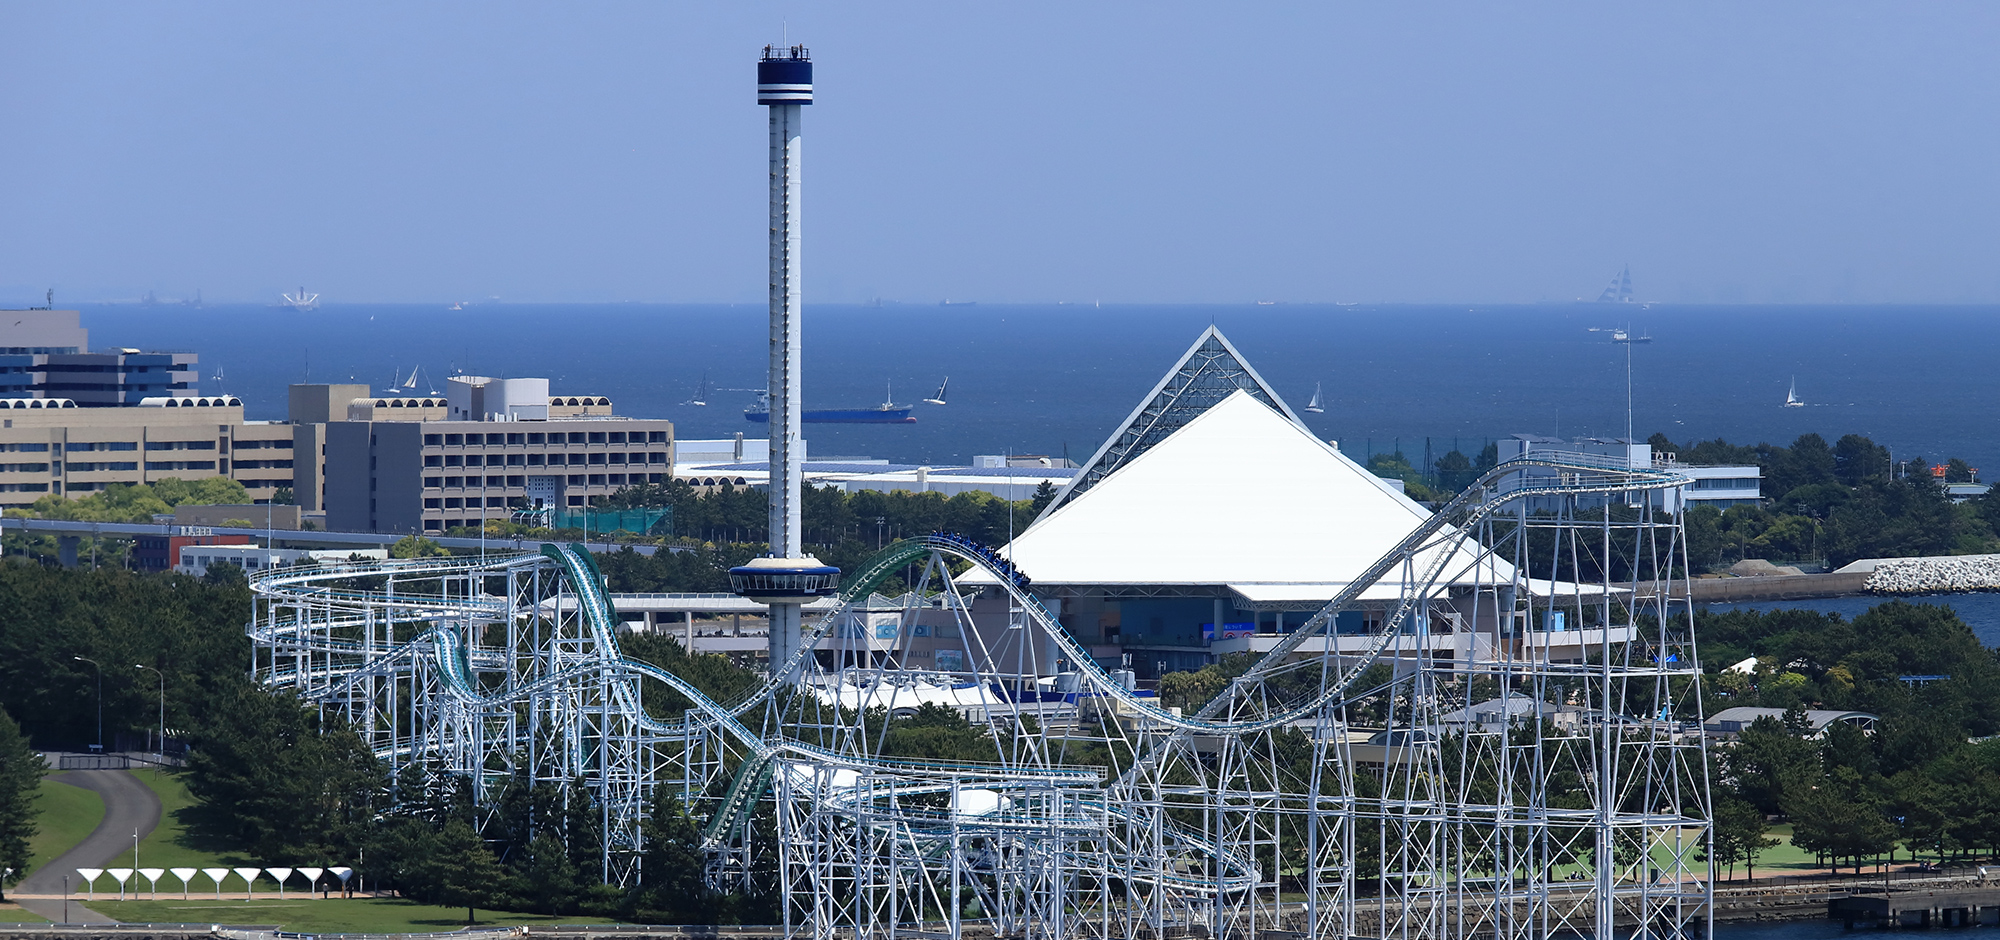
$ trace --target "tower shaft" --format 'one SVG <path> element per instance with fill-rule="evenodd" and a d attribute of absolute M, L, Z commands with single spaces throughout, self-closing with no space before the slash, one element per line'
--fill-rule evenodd
<path fill-rule="evenodd" d="M 783 50 L 767 47 L 759 64 L 758 102 L 768 107 L 770 135 L 769 148 L 769 481 L 768 490 L 770 555 L 780 559 L 803 559 L 801 523 L 803 444 L 801 440 L 801 313 L 800 244 L 801 121 L 803 105 L 811 103 L 811 61 L 802 45 Z M 777 671 L 792 659 L 800 644 L 802 612 L 799 602 L 776 601 L 770 607 L 768 649 L 770 667 Z"/>
<path fill-rule="evenodd" d="M 800 445 L 801 405 L 801 325 L 799 197 L 800 186 L 801 105 L 788 103 L 770 105 L 769 340 L 769 524 L 771 553 L 779 557 L 797 557 L 802 550 L 800 499 L 803 456 Z"/>

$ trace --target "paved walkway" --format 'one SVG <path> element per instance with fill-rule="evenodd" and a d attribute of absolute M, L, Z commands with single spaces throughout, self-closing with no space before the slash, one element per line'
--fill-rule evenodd
<path fill-rule="evenodd" d="M 77 786 L 98 793 L 105 805 L 105 818 L 81 843 L 25 878 L 11 890 L 10 899 L 17 895 L 20 906 L 52 921 L 63 922 L 66 908 L 69 923 L 116 923 L 112 919 L 87 909 L 78 901 L 63 902 L 64 876 L 69 876 L 72 892 L 84 892 L 83 879 L 75 873 L 78 868 L 128 867 L 131 863 L 135 828 L 140 839 L 151 833 L 161 819 L 162 807 L 157 795 L 130 772 L 122 770 L 81 770 L 64 772 L 43 779 L 45 784 Z M 104 875 L 97 881 L 100 891 L 108 883 L 115 899 L 117 888 L 116 880 Z"/>

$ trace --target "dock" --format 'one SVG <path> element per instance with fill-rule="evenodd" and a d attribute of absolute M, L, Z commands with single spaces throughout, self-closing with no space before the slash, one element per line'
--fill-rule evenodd
<path fill-rule="evenodd" d="M 2000 922 L 2000 885 L 1939 884 L 1933 887 L 1869 892 L 1859 888 L 1843 896 L 1830 898 L 1827 905 L 1828 917 L 1841 920 L 1849 929 L 1863 923 L 1879 927 L 1906 927 L 1937 928 L 1974 926 Z"/>

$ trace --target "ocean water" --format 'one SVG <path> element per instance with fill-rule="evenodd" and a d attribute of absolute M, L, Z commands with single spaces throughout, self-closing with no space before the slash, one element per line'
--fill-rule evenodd
<path fill-rule="evenodd" d="M 1999 307 L 1706 307 L 1552 304 L 1519 306 L 811 306 L 806 313 L 805 387 L 808 407 L 865 407 L 882 401 L 891 382 L 896 402 L 918 402 L 950 375 L 949 406 L 918 405 L 915 426 L 808 426 L 810 453 L 951 464 L 984 453 L 1051 453 L 1086 458 L 1206 326 L 1217 323 L 1251 363 L 1296 409 L 1321 385 L 1326 411 L 1305 421 L 1353 455 L 1399 447 L 1415 461 L 1428 440 L 1436 455 L 1516 432 L 1606 436 L 1626 432 L 1626 364 L 1632 353 L 1632 428 L 1640 437 L 1662 430 L 1674 439 L 1788 443 L 1802 433 L 1862 433 L 1906 457 L 1960 458 L 2000 471 Z M 238 395 L 254 418 L 283 418 L 288 382 L 364 380 L 381 389 L 418 368 L 423 392 L 458 370 L 505 376 L 548 376 L 558 392 L 609 395 L 623 414 L 674 419 L 681 437 L 697 438 L 759 432 L 740 416 L 764 382 L 766 312 L 757 305 L 487 305 L 452 312 L 441 305 L 332 305 L 307 314 L 281 308 L 86 306 L 93 345 L 183 349 L 201 353 L 205 391 Z M 1611 327 L 1626 327 L 1655 341 L 1629 347 L 1610 343 Z M 712 390 L 706 408 L 686 404 L 706 373 Z M 1806 408 L 1779 407 L 1794 376 Z"/>
<path fill-rule="evenodd" d="M 1776 922 L 1754 922 L 1719 924 L 1714 927 L 1715 940 L 1827 940 L 1839 936 L 1854 936 L 1853 932 L 1845 930 L 1839 922 L 1822 919 Z"/>

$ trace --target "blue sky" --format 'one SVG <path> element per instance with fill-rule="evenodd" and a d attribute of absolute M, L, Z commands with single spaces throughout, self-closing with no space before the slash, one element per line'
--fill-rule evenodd
<path fill-rule="evenodd" d="M 818 66 L 818 102 L 806 112 L 806 288 L 809 301 L 1525 302 L 1592 297 L 1628 262 L 1642 299 L 1684 302 L 2000 302 L 1999 6 L 1963 3 L 1076 4 L 306 3 L 84 4 L 0 2 L 7 79 L 0 83 L 0 300 L 111 300 L 146 292 L 260 302 L 302 284 L 334 301 L 743 301 L 764 296 L 764 115 L 753 99 L 755 51 L 786 36 L 811 46 Z"/>

